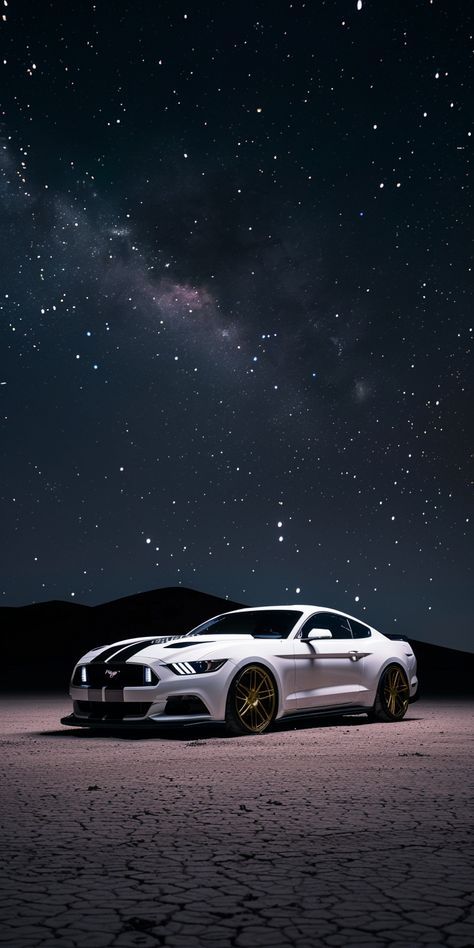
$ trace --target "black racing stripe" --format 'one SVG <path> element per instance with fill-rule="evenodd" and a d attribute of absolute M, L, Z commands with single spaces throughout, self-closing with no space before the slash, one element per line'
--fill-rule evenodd
<path fill-rule="evenodd" d="M 90 663 L 95 663 L 102 662 L 111 655 L 118 650 L 117 644 L 113 646 L 110 646 L 102 650 L 92 659 Z"/>
<path fill-rule="evenodd" d="M 115 653 L 122 652 L 128 648 L 132 648 L 138 651 L 148 643 L 146 641 L 142 641 L 141 645 L 137 647 L 136 640 L 133 645 L 125 646 L 121 646 L 117 644 L 110 646 L 98 653 L 98 655 L 93 658 L 90 663 L 96 663 L 105 661 L 111 656 Z M 131 654 L 135 654 L 132 651 Z"/>
<path fill-rule="evenodd" d="M 146 647 L 150 642 L 154 641 L 154 638 L 149 637 L 151 638 L 139 643 L 136 642 L 120 649 L 114 649 L 117 653 L 116 657 L 118 661 L 123 662 L 127 661 L 131 657 Z"/>

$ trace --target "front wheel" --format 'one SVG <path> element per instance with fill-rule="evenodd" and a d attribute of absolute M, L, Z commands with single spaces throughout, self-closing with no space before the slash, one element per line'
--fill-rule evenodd
<path fill-rule="evenodd" d="M 374 705 L 369 716 L 374 720 L 383 721 L 397 721 L 402 719 L 407 711 L 410 697 L 408 679 L 403 669 L 397 665 L 390 665 L 384 671 L 380 680 Z"/>
<path fill-rule="evenodd" d="M 233 735 L 254 734 L 262 733 L 267 730 L 274 718 L 277 710 L 277 688 L 272 675 L 261 665 L 249 665 L 242 669 L 236 676 L 231 684 L 228 695 L 226 710 L 226 723 L 228 732 Z"/>

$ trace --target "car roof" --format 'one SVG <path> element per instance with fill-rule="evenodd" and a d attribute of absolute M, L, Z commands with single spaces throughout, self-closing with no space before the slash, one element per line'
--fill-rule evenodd
<path fill-rule="evenodd" d="M 339 610 L 330 607 L 314 604 L 293 604 L 274 604 L 261 606 L 249 607 L 237 610 L 231 610 L 232 614 L 260 611 L 277 610 L 287 610 L 300 612 L 308 616 L 315 612 L 321 611 L 335 614 L 354 619 L 354 621 L 360 622 L 372 628 L 366 620 L 359 619 Z"/>

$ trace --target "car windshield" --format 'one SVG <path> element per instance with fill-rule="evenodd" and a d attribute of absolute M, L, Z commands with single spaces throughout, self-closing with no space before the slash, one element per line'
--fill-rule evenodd
<path fill-rule="evenodd" d="M 223 634 L 247 634 L 260 639 L 286 639 L 296 623 L 301 618 L 302 613 L 296 610 L 270 609 L 268 610 L 258 610 L 250 612 L 230 613 L 219 616 L 210 620 L 188 633 L 192 636 L 206 634 L 218 635 Z"/>

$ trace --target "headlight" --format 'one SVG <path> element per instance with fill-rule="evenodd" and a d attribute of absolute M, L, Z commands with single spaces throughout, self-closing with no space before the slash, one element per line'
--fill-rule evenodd
<path fill-rule="evenodd" d="M 224 660 L 208 660 L 185 662 L 177 662 L 168 664 L 167 666 L 171 671 L 177 675 L 188 675 L 215 672 L 223 666 L 227 660 L 223 659 Z"/>

